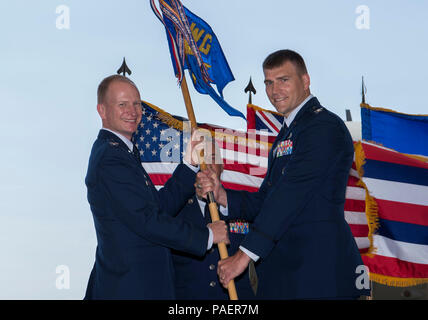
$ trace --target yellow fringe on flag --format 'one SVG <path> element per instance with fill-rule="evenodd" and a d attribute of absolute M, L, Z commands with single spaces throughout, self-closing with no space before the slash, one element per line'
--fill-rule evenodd
<path fill-rule="evenodd" d="M 373 244 L 373 234 L 379 227 L 378 207 L 376 202 L 374 198 L 370 195 L 367 187 L 362 180 L 362 178 L 364 175 L 363 167 L 365 163 L 365 156 L 361 141 L 354 144 L 356 168 L 359 176 L 359 180 L 357 185 L 362 186 L 365 190 L 365 211 L 367 219 L 369 231 L 368 238 L 370 242 L 370 246 L 367 253 L 363 254 L 373 258 L 373 254 L 377 251 Z"/>
<path fill-rule="evenodd" d="M 368 223 L 369 231 L 368 237 L 370 242 L 370 246 L 368 252 L 364 256 L 373 257 L 376 251 L 376 249 L 373 244 L 373 234 L 379 227 L 378 207 L 375 199 L 369 194 L 368 189 L 364 182 L 362 180 L 364 173 L 363 167 L 365 163 L 365 155 L 361 141 L 354 144 L 355 156 L 355 161 L 359 177 L 358 185 L 364 187 L 366 194 L 366 215 Z M 421 284 L 428 283 L 428 278 L 401 278 L 388 276 L 369 272 L 370 280 L 384 285 L 398 287 L 402 287 L 413 286 Z"/>
<path fill-rule="evenodd" d="M 376 274 L 370 272 L 370 280 L 371 280 L 377 283 L 389 286 L 398 287 L 405 287 L 414 286 L 426 283 L 428 283 L 428 278 L 399 278 Z"/>
<path fill-rule="evenodd" d="M 144 101 L 141 101 L 146 104 L 159 113 L 158 116 L 160 120 L 169 126 L 174 128 L 177 130 L 183 131 L 183 122 L 174 118 L 173 116 L 162 109 L 148 102 Z"/>
<path fill-rule="evenodd" d="M 208 130 L 214 139 L 226 140 L 228 142 L 243 145 L 256 149 L 262 146 L 268 150 L 272 144 L 267 141 L 258 141 L 254 139 L 248 139 L 245 137 L 238 136 L 223 132 L 219 132 L 212 130 Z M 170 114 L 162 109 L 152 104 L 145 101 L 141 101 L 146 104 L 158 112 L 158 117 L 161 121 L 169 126 L 174 128 L 177 130 L 183 131 L 185 125 L 182 121 L 175 118 Z M 189 127 L 190 129 L 190 122 Z"/>
<path fill-rule="evenodd" d="M 257 111 L 260 111 L 267 112 L 281 116 L 285 116 L 284 115 L 275 111 L 270 110 L 262 108 L 258 106 L 251 104 L 247 104 L 247 107 L 249 107 Z"/>

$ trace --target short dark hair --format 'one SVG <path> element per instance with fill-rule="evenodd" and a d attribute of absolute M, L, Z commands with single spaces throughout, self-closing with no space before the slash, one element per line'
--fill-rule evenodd
<path fill-rule="evenodd" d="M 271 69 L 276 68 L 281 66 L 288 61 L 294 64 L 297 70 L 300 75 L 307 74 L 307 69 L 304 61 L 301 55 L 294 51 L 287 49 L 283 49 L 285 50 L 280 50 L 270 54 L 263 62 L 263 69 Z"/>
<path fill-rule="evenodd" d="M 98 104 L 102 104 L 104 102 L 107 91 L 111 83 L 116 82 L 114 81 L 119 81 L 128 83 L 133 86 L 138 90 L 138 89 L 134 82 L 128 78 L 124 76 L 116 74 L 117 75 L 113 75 L 109 76 L 102 80 L 98 87 L 97 92 L 97 102 Z"/>

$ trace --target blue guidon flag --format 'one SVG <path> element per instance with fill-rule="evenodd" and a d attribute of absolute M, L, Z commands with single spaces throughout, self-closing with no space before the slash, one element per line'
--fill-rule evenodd
<path fill-rule="evenodd" d="M 187 68 L 190 74 L 195 88 L 199 93 L 210 95 L 220 106 L 225 111 L 231 116 L 245 117 L 242 113 L 229 105 L 223 98 L 223 89 L 230 82 L 235 80 L 219 42 L 211 27 L 203 20 L 184 7 L 179 0 L 159 0 L 160 10 L 156 7 L 154 0 L 149 0 L 153 11 L 165 27 L 172 61 L 175 74 L 180 84 L 184 76 L 184 70 Z M 218 92 L 210 85 L 215 84 Z"/>

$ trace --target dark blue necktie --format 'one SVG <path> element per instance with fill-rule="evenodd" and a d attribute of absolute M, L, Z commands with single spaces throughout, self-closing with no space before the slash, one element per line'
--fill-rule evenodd
<path fill-rule="evenodd" d="M 278 134 L 273 146 L 272 147 L 272 155 L 274 159 L 275 157 L 275 149 L 279 143 L 283 140 L 286 132 L 287 132 L 288 128 L 288 127 L 284 122 L 284 124 L 279 133 L 280 134 Z"/>
<path fill-rule="evenodd" d="M 288 127 L 286 124 L 287 123 L 284 123 L 281 129 L 279 135 L 278 133 L 278 137 L 277 141 L 280 141 L 284 138 L 286 131 L 287 133 Z"/>
<path fill-rule="evenodd" d="M 138 150 L 136 146 L 134 144 L 133 146 L 133 154 L 135 158 L 136 158 L 138 162 L 141 162 L 140 155 Z"/>
<path fill-rule="evenodd" d="M 212 222 L 209 208 L 208 202 L 205 202 L 204 216 L 206 223 L 207 224 Z"/>

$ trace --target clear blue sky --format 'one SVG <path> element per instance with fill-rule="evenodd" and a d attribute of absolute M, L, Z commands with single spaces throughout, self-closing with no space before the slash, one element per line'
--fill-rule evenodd
<path fill-rule="evenodd" d="M 174 78 L 163 27 L 151 11 L 148 0 L 96 1 L 59 0 L 32 1 L 17 0 L 0 2 L 0 54 L 1 140 L 3 144 L 0 161 L 0 250 L 2 257 L 0 268 L 0 299 L 82 299 L 94 258 L 96 242 L 91 213 L 87 202 L 84 181 L 90 149 L 100 127 L 100 121 L 96 112 L 96 88 L 102 78 L 116 72 L 125 56 L 133 73 L 131 77 L 141 89 L 142 98 L 174 114 L 186 116 L 181 93 Z M 351 109 L 354 120 L 359 120 L 361 76 L 365 76 L 368 104 L 413 114 L 428 114 L 428 106 L 424 99 L 428 75 L 426 58 L 428 33 L 428 2 L 419 0 L 403 1 L 349 1 L 221 0 L 211 1 L 183 0 L 183 4 L 210 24 L 220 41 L 236 80 L 225 87 L 224 94 L 227 101 L 245 114 L 247 98 L 243 91 L 251 76 L 258 92 L 252 101 L 259 106 L 271 108 L 264 92 L 261 63 L 268 54 L 278 49 L 289 48 L 300 52 L 305 58 L 312 82 L 311 89 L 323 105 L 344 118 L 346 109 Z M 197 121 L 215 123 L 235 129 L 245 128 L 245 121 L 229 117 L 207 96 L 199 95 L 191 88 Z M 67 265 L 70 271 L 70 289 L 60 290 L 55 287 L 57 265 Z M 370 29 L 357 29 L 355 23 L 359 16 L 355 9 L 364 4 L 370 9 Z M 70 28 L 58 30 L 56 7 L 66 5 L 70 10 Z"/>

